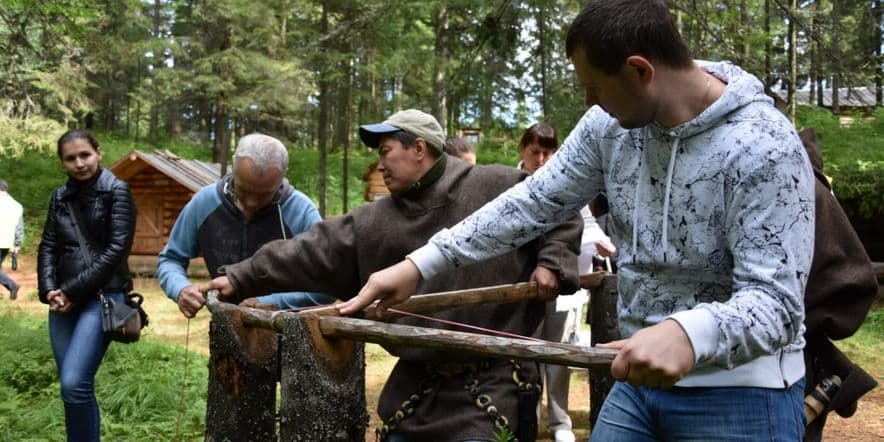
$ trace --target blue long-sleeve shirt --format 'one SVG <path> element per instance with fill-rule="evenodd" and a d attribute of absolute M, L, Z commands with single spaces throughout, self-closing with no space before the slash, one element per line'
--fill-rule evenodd
<path fill-rule="evenodd" d="M 251 256 L 258 248 L 271 241 L 290 238 L 309 229 L 322 219 L 311 201 L 303 194 L 284 181 L 272 203 L 254 215 L 250 221 L 245 220 L 237 207 L 232 192 L 232 176 L 228 175 L 218 182 L 200 189 L 182 210 L 170 234 L 169 241 L 158 257 L 157 277 L 163 290 L 169 298 L 176 301 L 182 289 L 192 284 L 186 274 L 189 262 L 193 258 L 203 256 L 212 279 L 218 276 L 220 267 L 238 262 Z M 260 303 L 274 304 L 283 309 L 331 302 L 333 298 L 320 294 L 305 292 L 286 292 L 270 294 L 246 294 L 250 296 L 257 296 Z"/>

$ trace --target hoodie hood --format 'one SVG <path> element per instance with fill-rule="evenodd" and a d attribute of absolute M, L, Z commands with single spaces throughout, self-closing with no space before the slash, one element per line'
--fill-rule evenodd
<path fill-rule="evenodd" d="M 696 63 L 701 69 L 714 76 L 726 84 L 723 94 L 706 108 L 703 112 L 691 120 L 673 128 L 666 128 L 655 122 L 648 127 L 656 134 L 680 138 L 687 138 L 706 131 L 721 122 L 734 112 L 756 102 L 768 104 L 773 104 L 773 100 L 765 94 L 763 84 L 755 77 L 730 62 L 712 62 L 697 60 Z"/>
<path fill-rule="evenodd" d="M 773 100 L 765 94 L 763 84 L 755 77 L 729 62 L 711 62 L 697 60 L 697 64 L 700 68 L 724 82 L 726 86 L 721 96 L 693 119 L 673 128 L 666 128 L 656 122 L 647 127 L 649 137 L 671 142 L 663 199 L 663 224 L 661 232 L 663 245 L 668 243 L 669 221 L 669 213 L 673 175 L 678 153 L 684 140 L 708 131 L 727 120 L 729 116 L 742 109 L 755 103 L 773 104 Z M 645 183 L 649 180 L 648 169 L 645 164 L 648 151 L 643 149 L 638 184 L 635 189 L 635 200 L 640 203 L 642 195 L 646 194 Z M 633 213 L 632 247 L 636 250 L 638 243 L 639 215 L 640 204 L 636 204 Z M 667 254 L 664 248 L 662 256 L 663 263 L 667 261 Z"/>

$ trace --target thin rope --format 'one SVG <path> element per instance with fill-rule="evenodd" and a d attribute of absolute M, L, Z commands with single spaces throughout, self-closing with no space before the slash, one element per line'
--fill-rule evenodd
<path fill-rule="evenodd" d="M 555 342 L 521 335 L 472 325 L 432 317 L 404 311 L 392 308 L 388 308 L 387 311 L 405 316 L 409 316 L 453 326 L 472 330 L 481 331 L 486 333 L 520 339 L 528 340 L 541 343 L 557 343 Z"/>
<path fill-rule="evenodd" d="M 187 322 L 185 339 L 184 356 L 183 373 L 179 396 L 178 413 L 176 421 L 176 441 L 181 441 L 180 426 L 183 413 L 186 384 L 187 380 L 188 368 L 189 338 L 191 318 L 187 318 Z"/>
<path fill-rule="evenodd" d="M 334 305 L 334 303 L 330 303 L 326 304 L 323 304 L 308 306 L 288 308 L 289 309 L 281 309 L 274 312 L 276 313 L 296 313 L 306 311 L 323 308 L 328 307 Z"/>
<path fill-rule="evenodd" d="M 400 310 L 388 307 L 387 311 L 405 316 L 409 316 L 430 321 L 449 325 L 466 329 L 484 332 L 488 334 L 498 335 L 508 337 L 528 340 L 540 343 L 561 343 L 559 342 L 546 340 L 487 328 L 441 319 Z M 308 311 L 314 309 L 323 308 L 334 304 L 333 303 L 321 305 L 292 308 L 278 311 L 279 312 L 299 312 Z"/>

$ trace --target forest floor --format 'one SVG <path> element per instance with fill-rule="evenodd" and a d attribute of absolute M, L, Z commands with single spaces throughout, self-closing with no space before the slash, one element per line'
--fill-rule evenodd
<path fill-rule="evenodd" d="M 824 439 L 830 441 L 870 442 L 884 440 L 884 389 L 880 385 L 863 397 L 854 416 L 846 419 L 831 413 L 825 428 Z M 135 290 L 145 295 L 145 307 L 151 319 L 150 326 L 145 329 L 143 336 L 182 346 L 187 338 L 187 321 L 179 312 L 176 305 L 163 295 L 156 280 L 152 278 L 136 278 Z M 366 433 L 365 441 L 375 441 L 374 430 L 379 422 L 374 412 L 382 385 L 397 359 L 375 344 L 367 344 L 366 349 L 366 395 L 371 418 L 370 426 Z M 4 264 L 4 271 L 21 284 L 22 288 L 15 307 L 35 316 L 45 315 L 46 306 L 37 301 L 35 263 L 33 257 L 25 256 L 20 259 L 20 269 L 10 273 L 8 259 Z M 588 437 L 589 398 L 586 370 L 573 370 L 569 400 L 569 410 L 577 439 L 585 441 Z M 208 331 L 209 315 L 203 309 L 190 324 L 189 348 L 193 351 L 208 355 Z M 546 429 L 545 410 L 540 425 L 539 441 L 551 441 L 551 435 Z M 884 366 L 864 367 L 881 383 L 884 378 Z M 0 306 L 12 305 L 6 292 L 2 291 L 3 300 Z"/>

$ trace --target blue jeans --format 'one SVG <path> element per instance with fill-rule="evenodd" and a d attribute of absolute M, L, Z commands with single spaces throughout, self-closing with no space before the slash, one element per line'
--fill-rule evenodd
<path fill-rule="evenodd" d="M 308 307 L 333 303 L 336 298 L 324 294 L 308 292 L 281 292 L 257 297 L 258 302 L 262 304 L 270 304 L 277 305 L 279 309 L 288 309 L 304 307 Z"/>
<path fill-rule="evenodd" d="M 2 264 L 10 249 L 0 249 L 0 285 L 1 285 L 11 292 L 13 291 L 11 290 L 19 285 L 14 281 L 7 275 L 3 272 L 2 268 Z"/>
<path fill-rule="evenodd" d="M 59 374 L 61 387 L 61 397 L 64 403 L 67 440 L 71 442 L 100 441 L 100 413 L 94 390 L 94 378 L 110 342 L 102 330 L 101 319 L 101 304 L 97 296 L 77 305 L 66 313 L 49 312 L 49 330 L 51 345 Z M 116 302 L 123 302 L 123 293 L 104 293 Z"/>
<path fill-rule="evenodd" d="M 603 405 L 590 439 L 595 442 L 610 441 L 802 441 L 806 424 L 803 412 L 803 394 L 805 382 L 803 378 L 787 389 L 740 387 L 652 389 L 643 387 L 635 388 L 624 382 L 616 382 Z"/>

